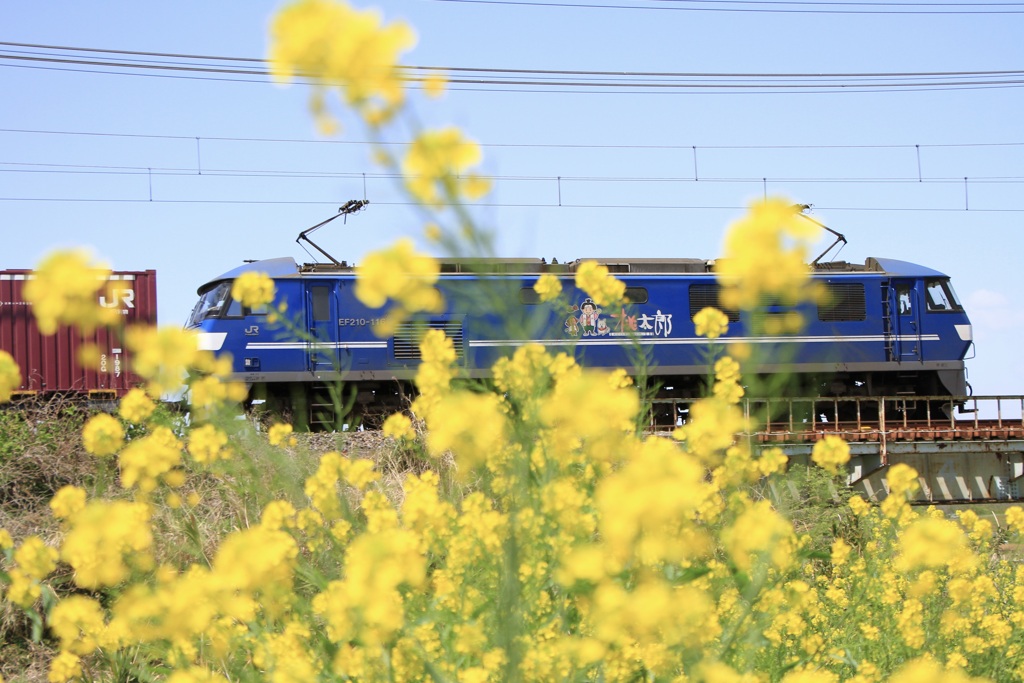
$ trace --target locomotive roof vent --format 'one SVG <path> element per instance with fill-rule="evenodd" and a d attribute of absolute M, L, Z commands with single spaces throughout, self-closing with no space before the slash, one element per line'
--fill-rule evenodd
<path fill-rule="evenodd" d="M 445 273 L 472 273 L 476 274 L 525 273 L 539 273 L 548 270 L 545 260 L 538 258 L 453 258 L 446 259 L 440 263 L 440 272 Z"/>
<path fill-rule="evenodd" d="M 705 273 L 711 270 L 711 262 L 701 259 L 688 258 L 668 259 L 646 258 L 633 258 L 624 261 L 619 259 L 578 259 L 571 264 L 571 270 L 575 271 L 585 261 L 593 261 L 606 266 L 611 273 Z"/>

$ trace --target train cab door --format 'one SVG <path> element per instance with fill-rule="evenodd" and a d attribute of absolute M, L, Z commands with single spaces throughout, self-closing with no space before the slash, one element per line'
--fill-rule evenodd
<path fill-rule="evenodd" d="M 307 284 L 306 300 L 307 306 L 307 322 L 311 337 L 308 355 L 308 368 L 314 372 L 324 372 L 337 369 L 339 348 L 338 339 L 338 329 L 337 300 L 333 283 L 314 282 Z"/>
<path fill-rule="evenodd" d="M 890 289 L 890 307 L 894 346 L 894 360 L 902 361 L 922 361 L 921 318 L 921 300 L 914 280 L 893 280 Z"/>

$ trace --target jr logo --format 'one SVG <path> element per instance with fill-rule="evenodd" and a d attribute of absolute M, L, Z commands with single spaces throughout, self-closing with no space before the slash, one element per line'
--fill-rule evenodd
<path fill-rule="evenodd" d="M 259 334 L 259 325 L 252 325 L 244 330 L 245 335 L 250 336 L 255 336 Z"/>
<path fill-rule="evenodd" d="M 106 294 L 99 297 L 99 302 L 101 306 L 109 308 L 121 307 L 128 308 L 134 308 L 134 299 L 135 293 L 133 289 L 113 288 L 110 290 L 111 300 L 108 301 Z"/>

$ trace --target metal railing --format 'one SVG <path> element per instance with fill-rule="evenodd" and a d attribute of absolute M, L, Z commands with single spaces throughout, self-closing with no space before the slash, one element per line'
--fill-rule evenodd
<path fill-rule="evenodd" d="M 761 442 L 797 442 L 817 440 L 828 434 L 840 436 L 850 441 L 1024 439 L 1024 396 L 993 395 L 964 397 L 930 396 L 796 398 L 746 398 L 740 404 L 751 430 L 744 435 Z M 665 432 L 687 423 L 692 399 L 656 399 L 651 402 L 650 431 Z"/>

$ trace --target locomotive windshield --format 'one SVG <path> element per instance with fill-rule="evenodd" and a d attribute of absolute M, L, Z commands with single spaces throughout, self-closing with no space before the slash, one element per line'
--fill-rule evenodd
<path fill-rule="evenodd" d="M 947 312 L 962 311 L 963 309 L 949 281 L 944 279 L 940 280 L 928 280 L 926 284 L 927 306 L 928 311 L 939 312 Z"/>
<path fill-rule="evenodd" d="M 222 282 L 201 294 L 199 302 L 195 306 L 186 327 L 194 327 L 207 318 L 218 317 L 230 298 L 231 282 Z"/>

